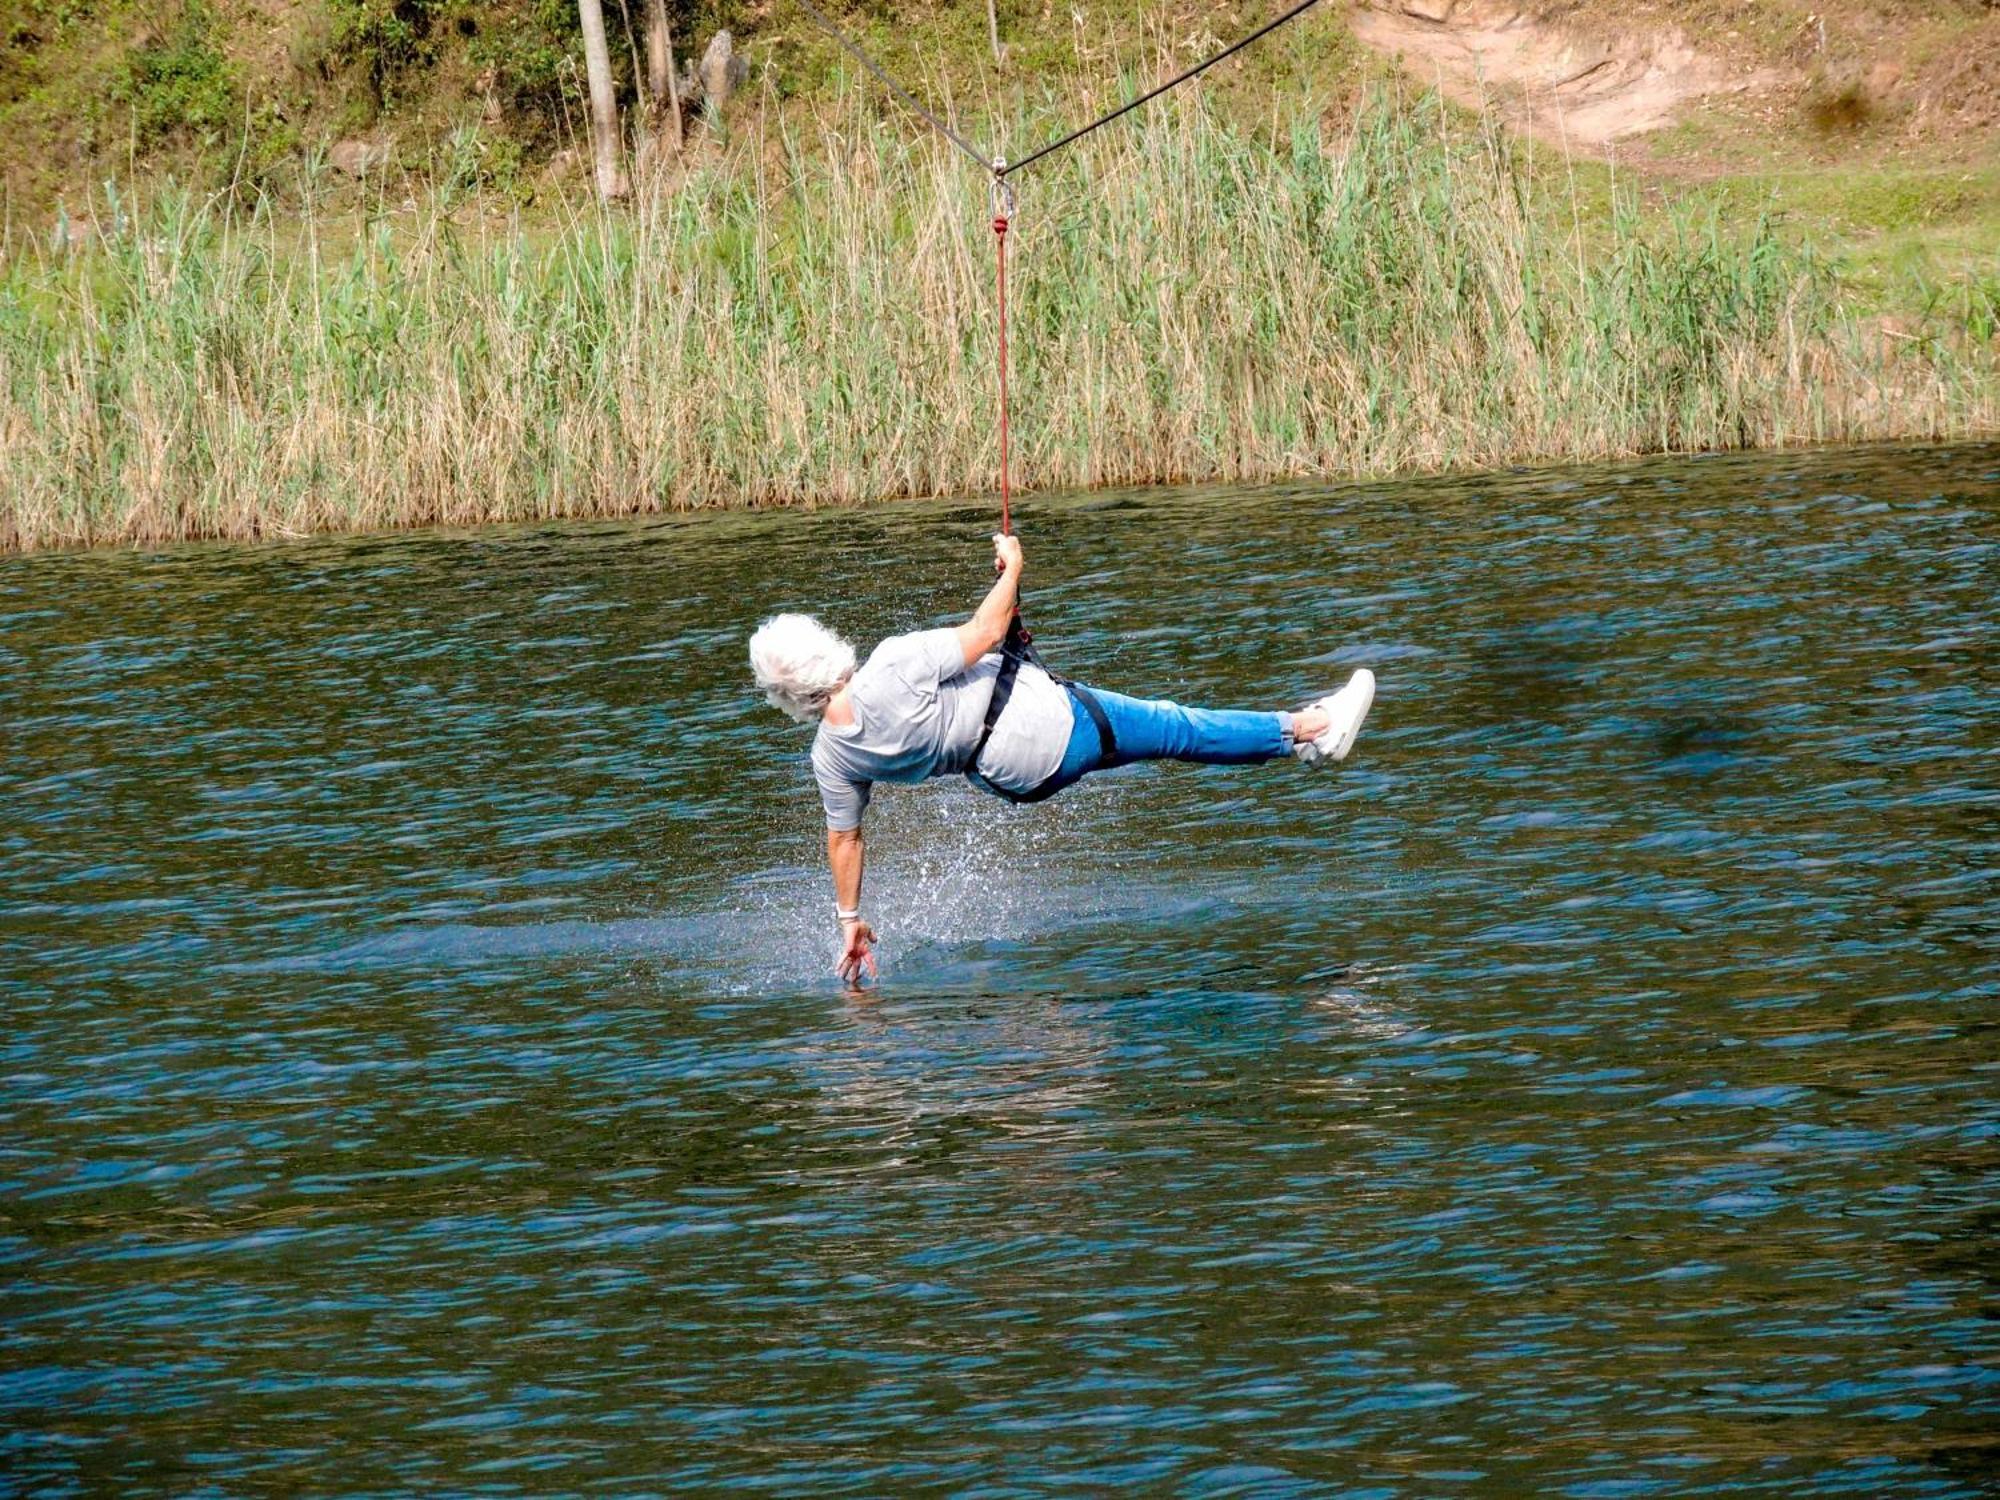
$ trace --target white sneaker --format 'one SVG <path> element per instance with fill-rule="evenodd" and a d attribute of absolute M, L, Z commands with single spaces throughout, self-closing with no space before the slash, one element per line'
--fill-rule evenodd
<path fill-rule="evenodd" d="M 1322 698 L 1307 707 L 1326 712 L 1330 726 L 1314 740 L 1294 742 L 1293 753 L 1306 765 L 1318 765 L 1343 760 L 1349 753 L 1372 704 L 1376 681 L 1372 672 L 1364 668 L 1356 671 L 1347 684 L 1337 692 Z"/>

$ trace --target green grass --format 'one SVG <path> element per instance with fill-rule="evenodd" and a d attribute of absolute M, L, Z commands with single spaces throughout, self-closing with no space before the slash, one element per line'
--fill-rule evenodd
<path fill-rule="evenodd" d="M 981 490 L 995 483 L 993 269 L 983 181 L 967 164 L 855 93 L 774 144 L 748 141 L 616 213 L 587 207 L 532 230 L 435 201 L 399 232 L 168 195 L 87 251 L 61 255 L 16 242 L 0 270 L 0 546 L 23 547 L 761 504 L 806 504 Z M 1770 219 L 1700 204 L 1640 204 L 1525 161 L 1497 129 L 1447 116 L 1431 101 L 1378 97 L 1336 133 L 1310 112 L 1281 130 L 1242 129 L 1192 94 L 1065 154 L 1028 178 L 1013 238 L 1016 468 L 1025 484 L 1046 486 L 1363 474 L 1720 447 L 1965 434 L 2000 424 L 1990 277 L 1945 279 L 1893 341 L 1861 319 L 1833 266 Z M 1057 122 L 1020 101 L 999 101 L 1013 138 L 1036 138 Z"/>

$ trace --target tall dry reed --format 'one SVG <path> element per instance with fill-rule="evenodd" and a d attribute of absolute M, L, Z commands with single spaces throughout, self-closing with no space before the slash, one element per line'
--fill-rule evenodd
<path fill-rule="evenodd" d="M 84 252 L 15 251 L 0 270 L 0 547 L 270 534 L 681 508 L 830 502 L 987 489 L 995 482 L 993 251 L 979 174 L 930 140 L 884 127 L 850 101 L 813 133 L 712 163 L 616 214 L 584 209 L 551 228 L 461 226 L 443 203 L 330 250 L 338 225 L 167 196 Z M 1340 475 L 1681 449 L 1963 434 L 2000 424 L 1991 344 L 1951 326 L 1889 343 L 1847 318 L 1836 282 L 1771 227 L 1620 207 L 1587 223 L 1575 203 L 1546 201 L 1498 131 L 1455 129 L 1435 106 L 1380 99 L 1331 136 L 1309 119 L 1274 141 L 1223 122 L 1190 96 L 1054 159 L 1028 181 L 1013 238 L 1016 463 L 1030 487 Z"/>

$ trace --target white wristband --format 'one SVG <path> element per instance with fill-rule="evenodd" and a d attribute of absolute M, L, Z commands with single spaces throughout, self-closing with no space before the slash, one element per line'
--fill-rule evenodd
<path fill-rule="evenodd" d="M 859 909 L 844 909 L 836 904 L 835 913 L 837 920 L 846 921 L 858 921 L 862 915 Z"/>

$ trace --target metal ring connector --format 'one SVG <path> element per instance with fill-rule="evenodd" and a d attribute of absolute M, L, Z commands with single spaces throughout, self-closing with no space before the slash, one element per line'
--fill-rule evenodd
<path fill-rule="evenodd" d="M 996 219 L 1012 220 L 1015 216 L 1017 204 L 1016 196 L 1011 183 L 1007 181 L 1004 175 L 1007 165 L 1005 158 L 995 158 L 992 169 L 993 175 L 990 192 L 992 212 Z"/>

